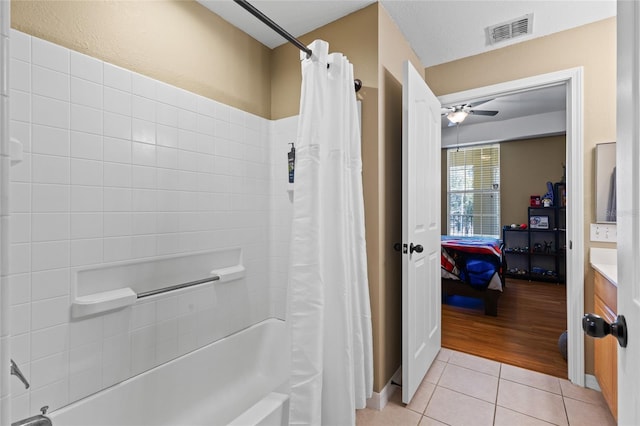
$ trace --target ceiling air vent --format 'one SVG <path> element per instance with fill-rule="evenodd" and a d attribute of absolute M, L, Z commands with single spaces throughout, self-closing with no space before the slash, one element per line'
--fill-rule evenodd
<path fill-rule="evenodd" d="M 493 44 L 515 38 L 523 35 L 532 34 L 532 26 L 533 14 L 527 14 L 527 15 L 499 24 L 492 26 L 486 28 L 489 44 Z"/>

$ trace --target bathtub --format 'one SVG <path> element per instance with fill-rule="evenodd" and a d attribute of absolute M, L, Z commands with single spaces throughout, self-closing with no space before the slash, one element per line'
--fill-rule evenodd
<path fill-rule="evenodd" d="M 76 402 L 48 414 L 54 426 L 129 426 L 152 425 L 156 426 L 219 425 L 286 425 L 288 421 L 288 391 L 289 355 L 285 322 L 275 319 L 269 319 L 250 327 Z"/>

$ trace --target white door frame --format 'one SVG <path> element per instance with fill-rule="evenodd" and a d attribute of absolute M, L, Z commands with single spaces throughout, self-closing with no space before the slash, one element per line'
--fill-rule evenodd
<path fill-rule="evenodd" d="M 568 352 L 568 376 L 570 381 L 579 386 L 585 386 L 584 349 L 584 338 L 581 323 L 581 319 L 584 313 L 584 181 L 583 130 L 583 67 L 569 69 L 506 82 L 441 96 L 439 98 L 443 106 L 447 106 L 477 100 L 497 97 L 538 88 L 560 84 L 566 84 L 566 152 L 568 185 L 567 190 L 567 278 L 566 282 L 567 300 Z"/>

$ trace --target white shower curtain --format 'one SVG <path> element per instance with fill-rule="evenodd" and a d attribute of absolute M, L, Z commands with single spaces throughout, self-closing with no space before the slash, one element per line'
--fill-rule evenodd
<path fill-rule="evenodd" d="M 360 132 L 353 77 L 353 67 L 341 53 L 328 54 L 328 43 L 317 39 L 309 46 L 313 53 L 310 59 L 301 54 L 303 76 L 296 150 L 292 235 L 290 255 L 288 303 L 288 321 L 291 332 L 292 353 L 290 425 L 355 425 L 355 408 L 364 408 L 373 386 L 372 339 L 365 236 Z"/>

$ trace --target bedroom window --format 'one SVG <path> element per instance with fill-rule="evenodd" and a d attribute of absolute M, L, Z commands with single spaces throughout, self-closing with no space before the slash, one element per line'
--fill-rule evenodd
<path fill-rule="evenodd" d="M 494 144 L 456 149 L 448 149 L 447 154 L 448 183 L 447 190 L 448 212 L 448 234 L 459 236 L 488 236 L 500 238 L 500 144 Z"/>

